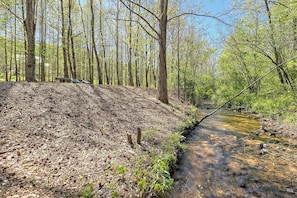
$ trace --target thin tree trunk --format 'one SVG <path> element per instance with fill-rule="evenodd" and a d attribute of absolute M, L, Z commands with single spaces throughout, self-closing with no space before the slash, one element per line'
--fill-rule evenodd
<path fill-rule="evenodd" d="M 118 85 L 122 85 L 122 79 L 121 81 L 122 77 L 120 75 L 121 71 L 120 73 L 119 62 L 119 16 L 120 10 L 119 1 L 117 1 L 117 6 L 116 23 L 116 67 L 117 83 Z"/>
<path fill-rule="evenodd" d="M 293 25 L 293 33 L 292 31 L 293 37 L 293 41 L 294 39 L 293 44 L 293 50 L 297 51 L 297 17 L 295 13 L 293 16 L 292 24 L 293 22 L 292 27 Z M 292 0 L 291 3 L 292 1 L 292 5 L 297 3 L 296 0 Z"/>
<path fill-rule="evenodd" d="M 92 68 L 91 51 L 89 45 L 87 35 L 85 22 L 83 16 L 83 10 L 80 2 L 79 0 L 79 4 L 81 12 L 81 21 L 83 26 L 84 36 L 87 53 L 88 67 L 88 77 L 91 83 L 93 84 L 93 76 L 91 71 L 92 69 Z"/>
<path fill-rule="evenodd" d="M 138 50 L 139 34 L 139 30 L 138 28 L 137 32 L 135 44 L 135 50 L 134 54 L 135 58 L 135 75 L 136 87 L 140 87 L 139 69 L 139 57 L 137 56 L 139 56 L 138 52 L 139 54 Z"/>
<path fill-rule="evenodd" d="M 27 57 L 28 57 L 27 54 L 28 54 L 27 49 L 27 39 L 24 38 L 27 38 L 26 28 L 26 24 L 24 21 L 23 26 L 23 32 L 24 40 L 25 58 L 24 62 L 25 62 L 23 69 L 23 73 L 26 73 Z M 22 5 L 21 9 L 22 11 L 22 18 L 25 19 L 25 4 L 24 0 L 21 1 Z"/>
<path fill-rule="evenodd" d="M 10 73 L 9 77 L 9 81 L 12 81 L 12 76 L 13 70 L 12 66 L 13 62 L 12 63 L 13 59 L 13 40 L 14 42 L 13 34 L 11 34 L 10 43 L 10 50 L 9 65 L 9 73 Z M 10 23 L 11 32 L 13 32 L 12 26 Z"/>
<path fill-rule="evenodd" d="M 45 18 L 44 13 L 46 9 L 46 8 L 45 4 L 47 3 L 42 0 L 40 0 L 41 11 L 40 24 L 40 59 L 41 57 L 40 64 L 40 72 L 41 82 L 44 82 L 45 80 L 45 55 L 46 51 L 45 40 L 45 29 L 46 27 L 45 22 Z"/>
<path fill-rule="evenodd" d="M 4 40 L 4 57 L 5 61 L 4 59 L 5 63 L 5 80 L 8 81 L 9 81 L 8 76 L 8 59 L 7 44 L 7 19 L 5 22 L 4 29 L 5 33 Z"/>
<path fill-rule="evenodd" d="M 58 18 L 58 25 L 57 30 L 56 45 L 56 77 L 59 77 L 60 73 L 60 65 L 59 67 L 60 62 L 59 60 L 60 58 L 59 53 L 60 55 L 59 51 L 59 47 L 60 31 L 60 18 Z M 57 9 L 59 10 L 59 5 Z"/>
<path fill-rule="evenodd" d="M 180 101 L 180 17 L 178 17 L 178 33 L 177 37 L 178 35 L 177 42 L 177 67 L 178 71 L 176 72 L 178 72 L 177 77 L 178 91 L 177 89 L 178 93 L 178 98 Z"/>
<path fill-rule="evenodd" d="M 74 80 L 75 79 L 77 78 L 77 70 L 76 61 L 74 45 L 73 29 L 72 26 L 72 0 L 69 0 L 68 9 L 69 9 L 68 20 L 69 25 L 68 28 L 68 46 L 69 60 L 70 68 L 72 72 L 72 76 Z M 71 54 L 70 51 L 70 46 L 71 48 Z"/>
<path fill-rule="evenodd" d="M 101 42 L 103 53 L 103 62 L 105 73 L 106 82 L 109 86 L 110 82 L 108 71 L 106 59 L 106 50 L 104 41 L 103 26 L 103 22 L 102 17 L 104 13 L 103 10 L 102 0 L 100 0 L 100 13 L 99 20 L 100 26 L 99 24 L 100 28 Z"/>
<path fill-rule="evenodd" d="M 148 43 L 146 46 L 145 58 L 146 56 L 146 62 L 145 75 L 145 79 L 146 87 L 149 87 L 149 81 L 148 76 L 149 78 L 148 74 L 149 76 L 149 71 L 150 67 L 148 53 Z"/>
<path fill-rule="evenodd" d="M 130 1 L 129 6 L 129 19 L 130 17 L 129 26 L 129 53 L 128 70 L 128 85 L 130 86 L 134 86 L 133 80 L 132 69 L 132 4 Z"/>
<path fill-rule="evenodd" d="M 64 78 L 69 78 L 68 67 L 67 52 L 66 35 L 65 20 L 64 5 L 63 0 L 60 0 L 61 4 L 61 8 L 62 24 L 62 43 L 63 57 L 64 73 Z"/>
<path fill-rule="evenodd" d="M 92 42 L 93 48 L 95 55 L 97 65 L 98 79 L 98 83 L 101 84 L 102 84 L 102 73 L 101 69 L 99 56 L 96 45 L 95 38 L 95 33 L 94 28 L 95 24 L 94 21 L 95 21 L 93 0 L 90 1 L 91 17 L 91 30 Z"/>
<path fill-rule="evenodd" d="M 17 56 L 17 39 L 15 35 L 14 40 L 14 57 L 15 67 L 15 71 L 16 79 L 14 80 L 18 81 L 19 73 L 18 69 Z M 15 17 L 14 22 L 14 34 L 17 35 L 17 20 Z M 15 5 L 14 10 L 15 8 L 15 14 L 16 12 L 16 7 L 17 5 L 16 0 L 14 1 Z"/>

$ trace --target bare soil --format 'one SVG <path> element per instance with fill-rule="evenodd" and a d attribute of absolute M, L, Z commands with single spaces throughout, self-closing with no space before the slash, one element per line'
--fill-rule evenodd
<path fill-rule="evenodd" d="M 186 118 L 187 106 L 177 101 L 174 97 L 170 97 L 170 105 L 163 104 L 156 99 L 156 90 L 128 87 L 94 86 L 85 84 L 55 83 L 23 83 L 0 83 L 0 197 L 79 197 L 88 195 L 83 193 L 86 186 L 91 184 L 93 188 L 90 193 L 96 197 L 137 197 L 142 196 L 138 189 L 135 174 L 135 169 L 145 169 L 151 165 L 150 159 L 144 160 L 139 164 L 138 159 L 153 151 L 162 152 L 162 143 Z M 136 144 L 136 134 L 138 126 L 143 132 L 143 140 L 141 145 Z M 127 134 L 131 134 L 135 145 L 133 149 L 127 142 Z M 148 196 L 153 196 L 155 192 L 151 192 Z"/>

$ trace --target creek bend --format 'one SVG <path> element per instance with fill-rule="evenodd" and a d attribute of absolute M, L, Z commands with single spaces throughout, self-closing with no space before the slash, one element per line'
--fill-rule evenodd
<path fill-rule="evenodd" d="M 192 131 L 186 142 L 186 148 L 173 176 L 175 180 L 173 191 L 167 196 L 172 198 L 229 197 L 297 197 L 297 141 L 281 138 L 267 136 L 261 137 L 254 135 L 260 126 L 260 121 L 245 114 L 232 112 L 233 111 L 220 110 L 214 115 L 208 118 Z M 209 112 L 200 109 L 199 112 L 200 117 Z M 266 148 L 261 148 L 263 144 Z"/>

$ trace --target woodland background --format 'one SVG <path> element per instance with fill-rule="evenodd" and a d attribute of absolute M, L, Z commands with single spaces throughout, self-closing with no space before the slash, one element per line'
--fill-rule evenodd
<path fill-rule="evenodd" d="M 167 20 L 167 42 L 166 46 L 167 58 L 166 76 L 168 89 L 177 91 L 179 98 L 197 104 L 209 99 L 219 105 L 268 72 L 274 70 L 271 74 L 258 81 L 239 97 L 230 102 L 230 106 L 235 108 L 242 107 L 266 116 L 292 123 L 297 123 L 297 101 L 296 97 L 297 57 L 297 0 L 247 0 L 245 1 L 233 1 L 232 7 L 220 16 L 214 16 L 210 13 L 205 13 L 199 2 L 183 1 L 168 1 Z M 119 85 L 156 88 L 158 84 L 159 72 L 159 42 L 153 29 L 159 30 L 159 25 L 156 16 L 161 18 L 159 1 L 147 0 L 142 1 L 98 0 L 42 0 L 36 1 L 14 0 L 0 0 L 0 7 L 0 72 L 0 81 L 26 81 L 25 66 L 28 55 L 28 37 L 26 29 L 29 25 L 26 21 L 31 14 L 34 24 L 35 42 L 34 47 L 36 66 L 34 80 L 52 82 L 58 77 L 88 80 L 94 84 Z M 212 18 L 224 26 L 219 40 L 213 40 L 206 32 L 206 28 L 200 24 L 207 18 Z M 28 2 L 33 11 L 28 12 Z"/>

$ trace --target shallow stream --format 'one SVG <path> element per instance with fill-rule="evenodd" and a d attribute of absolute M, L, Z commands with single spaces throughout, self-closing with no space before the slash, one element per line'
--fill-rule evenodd
<path fill-rule="evenodd" d="M 297 197 L 297 141 L 278 137 L 264 136 L 258 136 L 254 133 L 259 129 L 260 125 L 258 120 L 245 114 L 222 110 L 202 122 L 191 134 L 186 143 L 186 148 L 173 176 L 175 180 L 174 189 L 168 197 L 180 198 L 185 197 L 193 198 L 198 197 L 276 197 Z M 207 112 L 199 110 L 201 117 Z"/>

